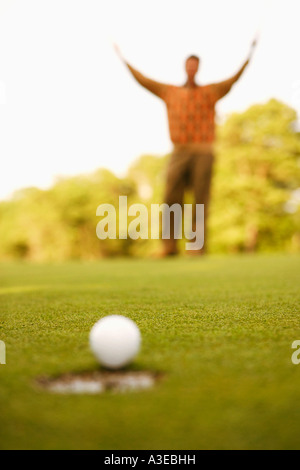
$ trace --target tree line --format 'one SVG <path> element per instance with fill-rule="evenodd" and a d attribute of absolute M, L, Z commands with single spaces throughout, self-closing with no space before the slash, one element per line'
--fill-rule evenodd
<path fill-rule="evenodd" d="M 227 253 L 269 251 L 300 252 L 300 136 L 297 126 L 297 112 L 285 104 L 273 99 L 266 103 L 254 105 L 244 112 L 231 114 L 217 129 L 216 162 L 213 183 L 209 223 L 210 253 Z M 0 202 L 0 259 L 25 259 L 37 261 L 59 261 L 71 259 L 96 259 L 109 256 L 149 256 L 159 249 L 160 240 L 99 240 L 96 235 L 96 210 L 99 204 L 108 203 L 118 207 L 119 195 L 127 195 L 129 204 L 141 202 L 149 206 L 153 203 L 162 203 L 165 183 L 165 172 L 168 155 L 160 157 L 144 154 L 129 169 L 125 178 L 119 178 L 107 169 L 100 169 L 91 174 L 58 179 L 50 189 L 27 188 L 17 191 L 10 200 Z M 187 202 L 191 202 L 192 194 L 186 194 Z"/>

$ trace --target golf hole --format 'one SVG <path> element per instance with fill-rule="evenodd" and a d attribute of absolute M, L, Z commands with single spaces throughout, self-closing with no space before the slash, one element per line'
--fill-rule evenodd
<path fill-rule="evenodd" d="M 52 393 L 61 394 L 87 394 L 94 395 L 103 393 L 109 391 L 120 393 L 145 390 L 153 387 L 162 375 L 156 372 L 142 371 L 120 371 L 116 372 L 104 371 L 68 374 L 53 378 L 40 378 L 36 381 L 38 386 Z"/>

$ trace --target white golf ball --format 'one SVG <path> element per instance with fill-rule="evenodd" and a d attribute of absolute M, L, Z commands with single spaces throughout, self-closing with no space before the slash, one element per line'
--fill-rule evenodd
<path fill-rule="evenodd" d="M 118 369 L 130 363 L 139 351 L 141 340 L 141 336 L 138 326 L 130 319 L 120 315 L 111 315 L 103 318 L 96 323 L 91 330 L 90 335 L 90 344 L 92 352 L 102 365 L 110 369 Z"/>

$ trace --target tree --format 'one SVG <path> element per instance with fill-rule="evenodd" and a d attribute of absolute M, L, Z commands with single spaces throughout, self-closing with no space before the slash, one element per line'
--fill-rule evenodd
<path fill-rule="evenodd" d="M 300 251 L 300 137 L 294 124 L 297 117 L 293 109 L 275 100 L 253 106 L 243 113 L 231 115 L 224 124 L 219 126 L 216 152 L 217 160 L 213 184 L 209 223 L 210 235 L 210 251 L 215 252 L 231 252 L 280 250 Z M 133 164 L 125 178 L 118 178 L 108 170 L 100 169 L 91 174 L 60 179 L 48 190 L 29 188 L 16 192 L 12 200 L 0 202 L 0 259 L 11 258 L 25 258 L 38 261 L 76 259 L 96 259 L 103 256 L 128 255 L 136 256 L 152 254 L 160 245 L 160 240 L 99 240 L 96 235 L 97 218 L 96 209 L 100 204 L 107 203 L 118 209 L 120 195 L 128 196 L 128 205 L 139 202 L 147 205 L 149 215 L 151 203 L 163 203 L 167 158 L 144 155 Z M 192 202 L 189 195 L 186 201 Z"/>
<path fill-rule="evenodd" d="M 267 103 L 253 106 L 243 113 L 231 115 L 218 130 L 217 163 L 213 187 L 210 230 L 212 247 L 218 251 L 240 251 L 300 249 L 299 233 L 300 229 L 299 210 L 294 213 L 287 211 L 287 204 L 295 190 L 300 187 L 300 139 L 294 125 L 297 118 L 296 111 L 274 99 Z"/>

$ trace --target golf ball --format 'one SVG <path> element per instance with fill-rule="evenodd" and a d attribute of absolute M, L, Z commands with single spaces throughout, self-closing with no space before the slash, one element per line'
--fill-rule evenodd
<path fill-rule="evenodd" d="M 139 351 L 141 340 L 141 336 L 138 326 L 130 319 L 120 315 L 110 315 L 99 320 L 93 327 L 90 333 L 90 343 L 91 349 L 95 356 L 102 365 L 110 369 L 119 369 L 130 363 Z"/>

